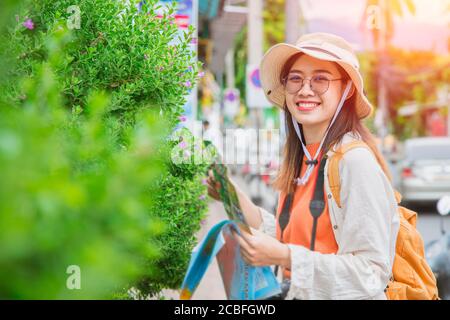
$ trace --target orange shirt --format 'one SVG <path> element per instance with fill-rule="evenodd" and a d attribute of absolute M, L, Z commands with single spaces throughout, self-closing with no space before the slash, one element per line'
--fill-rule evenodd
<path fill-rule="evenodd" d="M 313 195 L 319 167 L 319 165 L 316 165 L 306 185 L 298 185 L 295 192 L 291 209 L 289 222 L 286 227 L 283 233 L 283 237 L 281 240 L 281 229 L 278 222 L 282 203 L 283 205 L 286 195 L 280 194 L 277 211 L 276 222 L 277 239 L 283 242 L 303 246 L 309 249 L 311 241 L 313 218 L 309 209 L 309 205 Z M 338 249 L 329 215 L 327 199 L 324 197 L 325 205 L 324 211 L 318 219 L 315 244 L 315 251 L 325 254 L 333 254 L 337 253 Z M 320 144 L 320 143 L 316 143 L 305 146 L 313 158 Z M 302 177 L 307 167 L 305 163 L 307 159 L 304 155 L 301 175 Z M 290 278 L 290 270 L 284 270 L 284 278 Z"/>

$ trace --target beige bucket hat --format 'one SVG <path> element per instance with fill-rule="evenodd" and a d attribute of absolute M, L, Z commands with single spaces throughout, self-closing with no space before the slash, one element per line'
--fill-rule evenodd
<path fill-rule="evenodd" d="M 268 100 L 283 109 L 285 98 L 284 88 L 280 80 L 280 74 L 285 63 L 292 55 L 301 52 L 318 59 L 335 62 L 339 64 L 347 73 L 352 81 L 356 89 L 356 110 L 358 117 L 362 119 L 372 114 L 373 107 L 364 94 L 363 84 L 363 80 L 359 70 L 359 62 L 350 44 L 344 39 L 338 36 L 327 33 L 312 33 L 301 36 L 294 45 L 286 43 L 282 43 L 272 46 L 263 57 L 260 66 L 260 74 L 262 87 Z"/>

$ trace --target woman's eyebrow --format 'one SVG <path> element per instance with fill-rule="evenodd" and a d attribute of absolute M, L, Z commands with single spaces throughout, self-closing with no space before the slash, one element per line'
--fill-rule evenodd
<path fill-rule="evenodd" d="M 331 75 L 333 74 L 330 71 L 322 69 L 316 69 L 318 70 L 314 70 L 313 73 L 327 73 Z M 294 69 L 289 72 L 290 73 L 296 73 L 305 74 L 300 70 Z"/>

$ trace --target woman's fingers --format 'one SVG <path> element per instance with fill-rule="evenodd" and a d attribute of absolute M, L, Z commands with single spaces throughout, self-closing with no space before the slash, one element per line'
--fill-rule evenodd
<path fill-rule="evenodd" d="M 250 246 L 252 242 L 252 235 L 244 231 L 241 234 L 241 236 Z"/>
<path fill-rule="evenodd" d="M 241 245 L 240 250 L 241 257 L 242 257 L 246 264 L 251 265 L 253 265 L 253 259 L 252 257 L 245 247 Z"/>
<path fill-rule="evenodd" d="M 252 263 L 250 257 L 246 255 L 244 251 L 241 251 L 241 256 L 246 264 L 251 265 L 252 265 Z"/>
<path fill-rule="evenodd" d="M 212 178 L 208 177 L 207 180 L 208 184 L 212 186 L 211 187 L 215 188 L 219 188 L 220 187 L 220 183 L 216 181 Z"/>
<path fill-rule="evenodd" d="M 208 194 L 214 199 L 218 201 L 220 201 L 220 196 L 217 191 L 217 190 L 208 185 L 207 190 L 208 188 Z"/>
<path fill-rule="evenodd" d="M 214 199 L 218 201 L 221 201 L 220 195 L 217 190 L 218 189 L 216 189 L 210 185 L 209 184 L 207 188 L 208 190 L 208 194 Z"/>
<path fill-rule="evenodd" d="M 248 242 L 234 231 L 232 231 L 233 235 L 237 240 L 239 244 L 244 251 L 248 252 L 252 249 L 251 248 Z"/>
<path fill-rule="evenodd" d="M 208 172 L 208 179 L 214 184 L 215 184 L 216 187 L 220 187 L 220 184 L 215 178 L 212 170 L 210 169 Z"/>
<path fill-rule="evenodd" d="M 208 173 L 207 181 L 208 193 L 212 198 L 218 201 L 221 201 L 219 192 L 220 188 L 221 187 L 219 182 L 215 180 L 213 174 L 212 170 L 209 170 Z"/>

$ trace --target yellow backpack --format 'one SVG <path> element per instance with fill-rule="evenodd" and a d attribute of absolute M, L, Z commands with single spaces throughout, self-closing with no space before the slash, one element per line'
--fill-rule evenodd
<path fill-rule="evenodd" d="M 417 213 L 402 206 L 398 205 L 398 212 L 400 219 L 400 226 L 396 244 L 396 252 L 393 267 L 393 275 L 385 291 L 388 299 L 393 300 L 434 300 L 439 299 L 435 276 L 424 258 L 424 245 L 422 237 L 416 228 Z M 362 141 L 355 141 L 343 145 L 330 157 L 328 167 L 328 179 L 331 191 L 338 206 L 341 207 L 340 198 L 340 189 L 339 162 L 345 153 L 353 148 L 362 147 L 372 150 Z M 399 192 L 394 190 L 397 203 L 400 204 L 401 200 L 401 196 Z"/>

